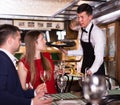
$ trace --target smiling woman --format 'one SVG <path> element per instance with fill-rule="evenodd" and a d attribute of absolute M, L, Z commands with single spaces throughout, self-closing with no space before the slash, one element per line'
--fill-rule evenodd
<path fill-rule="evenodd" d="M 26 51 L 25 56 L 22 57 L 19 62 L 18 67 L 18 72 L 19 76 L 22 86 L 22 87 L 24 90 L 32 88 L 36 89 L 37 86 L 42 83 L 42 80 L 40 78 L 41 71 L 44 72 L 42 71 L 47 71 L 47 78 L 49 78 L 49 80 L 47 80 L 45 84 L 46 84 L 47 88 L 49 94 L 56 93 L 54 77 L 54 65 L 49 52 L 44 52 L 42 51 L 46 49 L 46 41 L 44 35 L 45 34 L 41 31 L 35 30 L 31 30 L 33 31 L 28 31 L 25 36 L 25 45 Z"/>

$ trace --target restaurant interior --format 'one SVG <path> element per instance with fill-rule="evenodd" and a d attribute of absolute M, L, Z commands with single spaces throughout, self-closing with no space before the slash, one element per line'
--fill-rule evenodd
<path fill-rule="evenodd" d="M 79 48 L 80 47 L 80 43 L 78 39 L 77 40 L 78 34 L 78 32 L 70 29 L 70 24 L 72 23 L 76 23 L 77 21 L 77 15 L 76 10 L 79 5 L 83 3 L 87 3 L 91 5 L 92 6 L 94 11 L 93 16 L 93 22 L 97 24 L 103 31 L 106 36 L 106 45 L 104 61 L 105 59 L 106 78 L 110 80 L 109 81 L 111 86 L 110 88 L 119 88 L 120 84 L 119 85 L 120 79 L 120 47 L 119 49 L 120 41 L 120 0 L 11 0 L 2 0 L 4 1 L 0 1 L 1 6 L 0 7 L 0 24 L 11 24 L 15 25 L 19 27 L 21 31 L 22 43 L 18 52 L 17 51 L 15 55 L 19 60 L 21 56 L 21 55 L 25 53 L 25 48 L 24 37 L 26 33 L 30 30 L 42 30 L 45 34 L 45 35 L 47 42 L 47 47 L 46 52 L 50 52 L 56 68 L 58 67 L 58 65 L 61 61 L 65 61 L 65 65 L 66 73 L 68 73 L 72 75 L 73 76 L 69 76 L 69 83 L 64 92 L 78 92 L 82 90 L 82 89 L 78 81 L 80 79 L 81 82 L 81 78 L 78 78 L 78 75 L 83 75 L 80 73 L 83 57 L 81 56 L 68 56 L 63 53 L 58 48 L 63 47 L 67 50 L 74 50 Z M 64 41 L 66 45 L 62 45 L 56 44 L 60 42 L 58 41 Z M 75 104 L 73 105 L 77 105 L 79 104 Z M 65 104 L 60 104 L 63 105 Z M 80 104 L 83 105 L 85 104 Z"/>

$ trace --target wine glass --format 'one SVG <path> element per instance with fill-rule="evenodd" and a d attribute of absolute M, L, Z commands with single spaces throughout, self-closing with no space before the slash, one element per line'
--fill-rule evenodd
<path fill-rule="evenodd" d="M 78 78 L 78 82 L 80 87 L 83 88 L 83 85 L 85 80 L 87 76 L 90 76 L 88 75 L 87 74 L 87 70 L 90 68 L 86 67 L 85 70 L 85 71 L 84 75 L 83 75 L 79 77 Z"/>
<path fill-rule="evenodd" d="M 88 100 L 90 102 L 91 102 L 92 105 L 99 105 L 99 103 L 101 99 L 105 94 L 106 90 L 106 85 L 105 78 L 102 76 L 87 76 L 84 82 L 83 88 L 84 98 Z"/>
<path fill-rule="evenodd" d="M 43 82 L 45 86 L 47 84 L 45 83 L 48 79 L 47 75 L 47 71 L 45 70 L 41 71 L 40 72 L 40 80 L 44 81 Z M 47 93 L 48 92 L 44 92 L 46 96 Z"/>
<path fill-rule="evenodd" d="M 60 93 L 63 93 L 65 88 L 66 88 L 67 81 L 67 77 L 61 74 L 60 73 L 57 77 L 56 82 L 57 80 L 57 85 L 60 90 Z M 61 96 L 61 98 L 62 98 L 62 97 Z"/>
<path fill-rule="evenodd" d="M 48 80 L 47 73 L 49 73 L 45 70 L 41 71 L 40 72 L 40 81 L 41 79 L 46 86 L 46 83 L 44 83 Z M 45 90 L 44 95 L 42 98 L 45 99 L 52 97 L 50 96 Z"/>
<path fill-rule="evenodd" d="M 40 72 L 40 78 L 44 83 L 44 85 L 47 80 L 47 71 L 45 70 L 41 71 Z"/>
<path fill-rule="evenodd" d="M 65 71 L 65 61 L 62 61 L 58 63 L 58 67 L 56 71 L 55 72 L 55 78 L 59 75 L 64 75 Z"/>
<path fill-rule="evenodd" d="M 61 71 L 62 75 L 64 75 L 65 69 L 65 61 L 61 61 L 59 64 L 59 70 Z"/>
<path fill-rule="evenodd" d="M 79 76 L 81 77 L 76 77 L 78 78 L 78 82 L 80 87 L 83 88 L 84 78 L 83 76 Z"/>

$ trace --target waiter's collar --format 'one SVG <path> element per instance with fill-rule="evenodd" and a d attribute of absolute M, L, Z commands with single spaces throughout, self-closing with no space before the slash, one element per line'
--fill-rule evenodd
<path fill-rule="evenodd" d="M 86 28 L 85 28 L 88 33 L 90 29 L 92 24 L 94 23 L 90 22 Z"/>
<path fill-rule="evenodd" d="M 85 30 L 87 29 L 81 28 L 82 32 L 89 33 Z"/>
<path fill-rule="evenodd" d="M 0 48 L 0 51 L 2 51 L 7 54 L 14 64 L 16 67 L 16 62 L 19 60 L 8 51 L 4 49 Z"/>

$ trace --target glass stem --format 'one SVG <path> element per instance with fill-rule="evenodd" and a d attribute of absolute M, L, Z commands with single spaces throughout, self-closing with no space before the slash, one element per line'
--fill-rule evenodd
<path fill-rule="evenodd" d="M 63 89 L 61 89 L 61 93 L 63 93 Z"/>
<path fill-rule="evenodd" d="M 63 93 L 63 89 L 62 88 L 60 94 L 61 100 L 63 100 L 62 93 Z"/>

